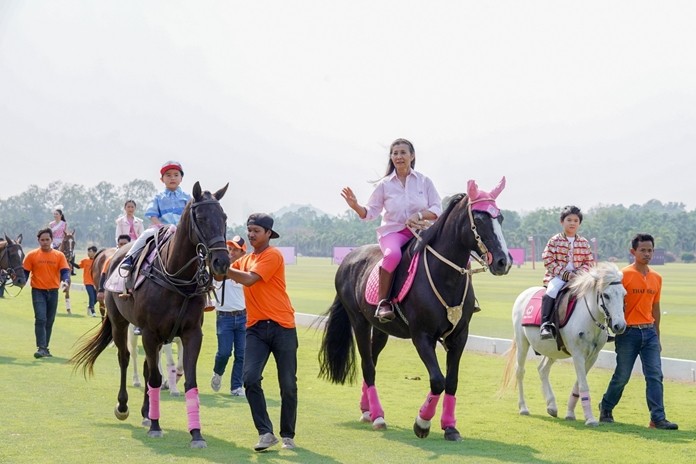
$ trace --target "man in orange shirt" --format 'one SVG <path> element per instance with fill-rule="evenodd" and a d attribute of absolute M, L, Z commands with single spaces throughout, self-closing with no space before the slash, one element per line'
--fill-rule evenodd
<path fill-rule="evenodd" d="M 243 381 L 246 395 L 251 411 L 253 420 L 259 434 L 259 442 L 253 447 L 257 451 L 263 451 L 279 442 L 273 432 L 273 425 L 268 415 L 262 384 L 262 373 L 272 353 L 277 366 L 281 400 L 280 435 L 285 449 L 295 449 L 294 441 L 297 410 L 297 356 L 298 342 L 293 308 L 286 290 L 284 257 L 278 249 L 270 246 L 270 239 L 280 237 L 273 229 L 273 219 L 265 213 L 257 213 L 249 216 L 247 223 L 248 239 L 254 250 L 233 263 L 227 273 L 227 277 L 243 285 L 247 312 L 246 350 L 243 371 Z"/>
<path fill-rule="evenodd" d="M 68 291 L 70 284 L 70 267 L 63 253 L 52 248 L 53 234 L 50 228 L 40 229 L 37 235 L 40 248 L 30 251 L 25 257 L 23 264 L 27 279 L 31 274 L 32 300 L 35 317 L 35 332 L 37 351 L 34 355 L 35 358 L 52 357 L 48 348 L 57 309 L 59 286 Z"/>
<path fill-rule="evenodd" d="M 628 383 L 636 358 L 640 356 L 646 384 L 646 397 L 650 415 L 650 427 L 667 430 L 678 430 L 678 425 L 667 420 L 665 415 L 663 396 L 663 376 L 661 366 L 659 328 L 661 311 L 660 304 L 662 277 L 648 266 L 653 256 L 654 248 L 654 238 L 648 234 L 637 234 L 632 240 L 630 253 L 634 256 L 634 263 L 622 269 L 623 275 L 623 284 L 627 291 L 625 298 L 625 317 L 628 329 L 622 334 L 616 335 L 615 341 L 616 363 L 615 371 L 600 404 L 600 422 L 614 422 L 612 411 L 621 399 L 625 385 Z"/>
<path fill-rule="evenodd" d="M 87 250 L 88 257 L 83 259 L 78 263 L 74 266 L 83 270 L 83 283 L 88 295 L 88 301 L 87 316 L 96 317 L 96 313 L 94 307 L 97 301 L 97 294 L 92 272 L 92 267 L 97 250 L 97 246 L 90 246 Z"/>

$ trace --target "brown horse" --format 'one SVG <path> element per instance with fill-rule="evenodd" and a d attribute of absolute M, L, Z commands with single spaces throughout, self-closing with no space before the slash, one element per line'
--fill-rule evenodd
<path fill-rule="evenodd" d="M 73 274 L 73 269 L 75 257 L 75 229 L 69 232 L 66 230 L 60 245 L 59 244 L 58 250 L 64 254 L 70 267 L 70 273 Z M 65 306 L 67 313 L 71 314 L 70 294 L 69 287 L 64 289 Z"/>
<path fill-rule="evenodd" d="M 91 270 L 94 283 L 98 291 L 100 288 L 101 278 L 105 263 L 114 255 L 117 250 L 116 246 L 111 248 L 102 249 L 97 252 L 94 258 Z M 102 319 L 106 316 L 106 308 L 104 302 L 103 293 L 102 291 L 101 298 L 98 292 L 97 298 L 99 306 L 99 309 Z"/>
<path fill-rule="evenodd" d="M 114 412 L 118 419 L 125 420 L 129 415 L 126 379 L 129 357 L 127 338 L 128 327 L 131 323 L 141 328 L 143 345 L 146 357 L 144 375 L 147 386 L 141 413 L 150 423 L 148 437 L 161 437 L 159 402 L 162 377 L 157 364 L 157 357 L 163 344 L 169 343 L 178 335 L 183 343 L 185 392 L 189 431 L 192 437 L 191 447 L 202 448 L 207 446 L 201 432 L 198 390 L 196 380 L 196 366 L 202 343 L 203 311 L 211 278 L 208 268 L 215 274 L 225 276 L 230 263 L 225 242 L 226 216 L 219 202 L 226 190 L 227 186 L 213 194 L 202 190 L 197 181 L 192 190 L 193 197 L 186 206 L 175 232 L 167 242 L 159 243 L 156 235 L 157 252 L 151 268 L 145 274 L 145 281 L 132 291 L 132 297 L 119 299 L 119 292 L 105 291 L 107 316 L 96 335 L 82 342 L 71 361 L 77 370 L 82 365 L 84 375 L 92 374 L 97 357 L 113 340 L 117 348 L 121 375 L 118 399 Z M 126 244 L 116 252 L 109 266 L 109 272 L 118 272 L 120 262 L 130 246 Z"/>
<path fill-rule="evenodd" d="M 7 285 L 11 285 L 23 288 L 27 281 L 23 266 L 24 254 L 21 245 L 22 237 L 21 233 L 14 241 L 5 234 L 5 239 L 0 241 L 0 296 L 4 296 L 4 290 Z"/>

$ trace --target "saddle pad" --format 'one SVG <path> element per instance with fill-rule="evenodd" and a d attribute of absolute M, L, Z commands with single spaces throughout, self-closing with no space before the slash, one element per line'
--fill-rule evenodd
<path fill-rule="evenodd" d="M 382 260 L 379 260 L 372 270 L 368 278 L 365 291 L 365 298 L 368 303 L 375 306 L 379 301 L 378 288 L 379 290 L 379 269 L 382 264 Z M 412 285 L 416 275 L 419 253 L 414 255 L 409 265 L 407 278 L 406 279 L 396 298 L 392 298 L 391 301 L 398 303 L 404 299 L 408 293 Z"/>
<path fill-rule="evenodd" d="M 531 297 L 529 302 L 524 311 L 521 323 L 522 326 L 541 326 L 541 301 L 547 289 L 542 288 Z M 559 294 L 560 301 L 556 308 L 557 309 L 561 328 L 566 325 L 576 305 L 576 298 L 569 298 L 567 291 Z"/>

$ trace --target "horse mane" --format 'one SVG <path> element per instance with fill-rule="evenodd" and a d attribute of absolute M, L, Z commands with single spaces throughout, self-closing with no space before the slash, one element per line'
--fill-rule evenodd
<path fill-rule="evenodd" d="M 452 196 L 445 210 L 435 222 L 432 226 L 422 232 L 420 236 L 421 240 L 418 240 L 414 248 L 414 254 L 420 252 L 425 249 L 425 247 L 435 241 L 440 235 L 448 218 L 460 202 L 468 196 L 463 193 L 459 193 Z"/>
<path fill-rule="evenodd" d="M 578 296 L 582 296 L 593 290 L 603 288 L 613 281 L 621 281 L 622 277 L 622 273 L 614 263 L 606 262 L 600 262 L 593 267 L 586 271 L 580 271 L 574 279 L 569 284 L 569 289 L 572 294 Z"/>

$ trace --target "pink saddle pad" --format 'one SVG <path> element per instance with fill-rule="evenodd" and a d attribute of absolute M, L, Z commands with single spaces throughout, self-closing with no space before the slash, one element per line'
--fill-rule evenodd
<path fill-rule="evenodd" d="M 542 288 L 533 295 L 524 310 L 521 323 L 522 326 L 541 326 L 541 301 L 545 293 L 546 289 Z M 576 297 L 570 297 L 566 308 L 559 307 L 560 328 L 566 325 L 576 306 Z M 562 293 L 560 297 L 565 298 L 567 294 Z"/>
<path fill-rule="evenodd" d="M 368 278 L 365 291 L 365 298 L 368 303 L 375 306 L 379 301 L 379 296 L 378 292 L 379 286 L 379 270 L 383 260 L 379 260 L 373 268 Z M 419 253 L 412 258 L 412 259 L 408 269 L 408 274 L 406 279 L 396 298 L 392 298 L 391 301 L 397 303 L 402 301 L 408 293 L 415 278 Z"/>

